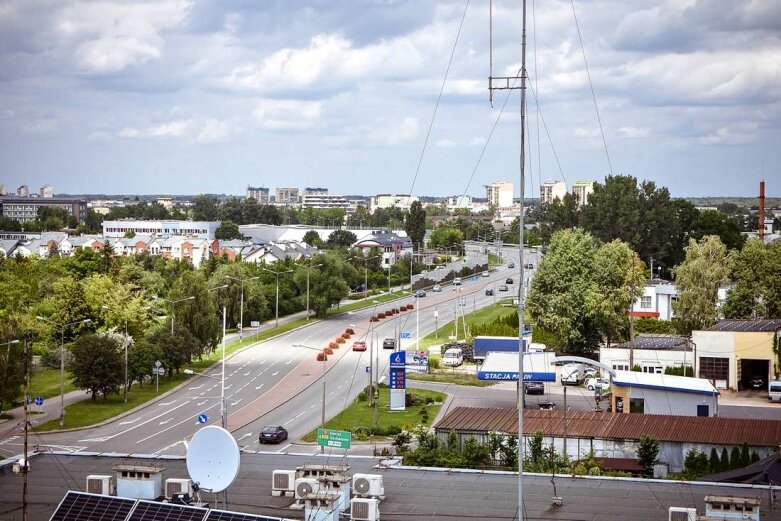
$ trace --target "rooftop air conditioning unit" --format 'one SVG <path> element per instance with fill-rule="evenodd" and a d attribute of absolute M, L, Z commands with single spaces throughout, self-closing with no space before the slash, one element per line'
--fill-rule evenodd
<path fill-rule="evenodd" d="M 375 498 L 356 498 L 351 501 L 351 512 L 350 519 L 356 521 L 377 521 L 380 519 L 379 504 L 379 500 Z"/>
<path fill-rule="evenodd" d="M 384 499 L 384 495 L 383 476 L 375 474 L 363 474 L 355 473 L 352 481 L 353 497 Z"/>
<path fill-rule="evenodd" d="M 671 521 L 697 521 L 697 512 L 696 508 L 674 507 L 670 507 L 668 511 L 669 515 L 668 520 Z"/>
<path fill-rule="evenodd" d="M 272 496 L 285 496 L 294 494 L 295 474 L 295 470 L 274 470 L 272 474 Z"/>
<path fill-rule="evenodd" d="M 114 495 L 115 493 L 114 481 L 113 476 L 107 475 L 88 475 L 86 479 L 86 492 L 94 494 L 109 495 Z"/>
<path fill-rule="evenodd" d="M 191 498 L 194 494 L 191 479 L 170 478 L 170 479 L 165 480 L 165 496 L 168 498 L 173 498 L 175 494 L 188 494 Z"/>
<path fill-rule="evenodd" d="M 315 478 L 300 478 L 295 480 L 294 496 L 296 500 L 303 500 L 306 495 L 319 493 L 320 489 L 320 482 Z"/>

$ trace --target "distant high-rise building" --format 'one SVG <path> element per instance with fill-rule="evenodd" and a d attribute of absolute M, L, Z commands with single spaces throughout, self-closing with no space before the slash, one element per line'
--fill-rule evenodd
<path fill-rule="evenodd" d="M 269 189 L 264 187 L 257 187 L 247 186 L 246 193 L 246 199 L 256 199 L 259 203 L 264 204 L 269 204 Z"/>
<path fill-rule="evenodd" d="M 300 200 L 299 189 L 297 188 L 276 188 L 275 204 L 298 204 Z"/>
<path fill-rule="evenodd" d="M 22 185 L 18 187 L 16 191 L 16 195 L 20 197 L 28 197 L 29 195 L 29 187 L 26 185 Z"/>
<path fill-rule="evenodd" d="M 4 196 L 7 195 L 7 190 L 4 184 L 0 184 L 0 196 Z"/>
<path fill-rule="evenodd" d="M 513 206 L 513 183 L 501 181 L 503 182 L 495 182 L 489 185 L 486 185 L 486 195 L 489 204 L 493 205 L 498 208 L 509 208 Z"/>
<path fill-rule="evenodd" d="M 446 205 L 449 209 L 464 208 L 468 208 L 472 203 L 472 196 L 466 195 L 461 195 L 455 196 L 448 197 Z"/>
<path fill-rule="evenodd" d="M 574 183 L 572 189 L 572 194 L 576 201 L 578 206 L 582 206 L 587 204 L 589 195 L 594 192 L 593 191 L 594 182 L 588 181 L 579 181 Z"/>
<path fill-rule="evenodd" d="M 41 207 L 47 207 L 62 208 L 72 215 L 79 223 L 83 223 L 87 210 L 87 200 L 55 198 L 31 197 L 27 196 L 7 196 L 0 198 L 0 215 L 13 219 L 23 224 L 36 219 L 38 216 L 38 209 Z"/>
<path fill-rule="evenodd" d="M 45 198 L 52 198 L 54 195 L 53 187 L 52 186 L 47 184 L 41 187 L 39 193 L 40 197 Z"/>
<path fill-rule="evenodd" d="M 399 208 L 404 210 L 408 210 L 413 202 L 418 200 L 417 197 L 404 194 L 390 195 L 392 194 L 380 194 L 371 197 L 369 210 L 372 214 L 377 209 L 394 207 Z"/>
<path fill-rule="evenodd" d="M 322 209 L 339 208 L 344 210 L 351 213 L 354 209 L 350 202 L 343 195 L 329 194 L 309 194 L 305 192 L 301 199 L 301 206 L 304 208 L 311 208 Z"/>
<path fill-rule="evenodd" d="M 550 204 L 556 199 L 562 200 L 567 191 L 566 183 L 563 181 L 547 181 L 540 186 L 540 200 L 542 204 Z"/>
<path fill-rule="evenodd" d="M 328 190 L 327 188 L 315 187 L 305 187 L 304 190 L 303 195 L 307 196 L 308 195 L 314 196 L 321 195 L 328 195 Z"/>

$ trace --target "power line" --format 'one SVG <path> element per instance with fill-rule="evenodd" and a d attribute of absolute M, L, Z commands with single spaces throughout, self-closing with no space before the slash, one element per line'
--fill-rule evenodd
<path fill-rule="evenodd" d="M 541 120 L 553 154 L 557 164 L 560 173 L 564 181 L 566 182 L 566 178 L 557 153 L 546 122 L 543 114 L 541 108 L 539 108 L 539 101 L 536 90 L 532 85 L 533 82 L 530 81 L 528 86 L 532 94 L 539 109 L 540 119 Z"/>

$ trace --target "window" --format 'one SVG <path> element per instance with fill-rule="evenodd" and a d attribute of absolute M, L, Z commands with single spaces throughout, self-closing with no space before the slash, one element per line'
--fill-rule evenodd
<path fill-rule="evenodd" d="M 662 374 L 664 369 L 660 366 L 650 365 L 643 365 L 642 368 L 642 372 L 646 373 L 655 374 Z"/>
<path fill-rule="evenodd" d="M 729 373 L 729 358 L 704 357 L 700 357 L 699 360 L 700 377 L 712 380 L 722 380 L 727 381 Z"/>
<path fill-rule="evenodd" d="M 644 399 L 640 398 L 630 398 L 630 413 L 640 413 L 640 414 L 644 413 Z"/>
<path fill-rule="evenodd" d="M 626 371 L 630 370 L 628 363 L 621 362 L 619 363 L 614 363 L 611 367 L 615 370 L 622 370 Z"/>
<path fill-rule="evenodd" d="M 652 297 L 650 296 L 642 296 L 641 299 L 641 308 L 644 309 L 651 309 L 652 307 Z"/>

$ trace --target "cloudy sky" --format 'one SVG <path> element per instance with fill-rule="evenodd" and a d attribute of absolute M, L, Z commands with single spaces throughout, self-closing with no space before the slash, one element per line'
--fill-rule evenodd
<path fill-rule="evenodd" d="M 52 184 L 59 193 L 242 193 L 248 184 L 275 187 L 323 186 L 340 194 L 411 193 L 418 195 L 485 194 L 482 185 L 501 179 L 514 181 L 518 193 L 519 93 L 514 90 L 500 118 L 505 93 L 497 92 L 492 109 L 486 92 L 489 62 L 488 1 L 365 0 L 5 0 L 0 3 L 0 181 L 8 186 Z M 627 173 L 669 187 L 674 196 L 755 195 L 764 176 L 770 195 L 781 196 L 781 0 L 576 0 L 576 11 L 614 173 Z M 598 124 L 570 0 L 529 0 L 528 70 L 535 92 L 529 91 L 530 166 L 526 190 L 538 194 L 540 180 L 602 180 L 610 170 Z M 494 0 L 494 75 L 515 75 L 520 63 L 520 0 Z M 465 7 L 466 14 L 424 156 L 420 158 Z M 534 93 L 547 129 L 538 123 Z"/>

